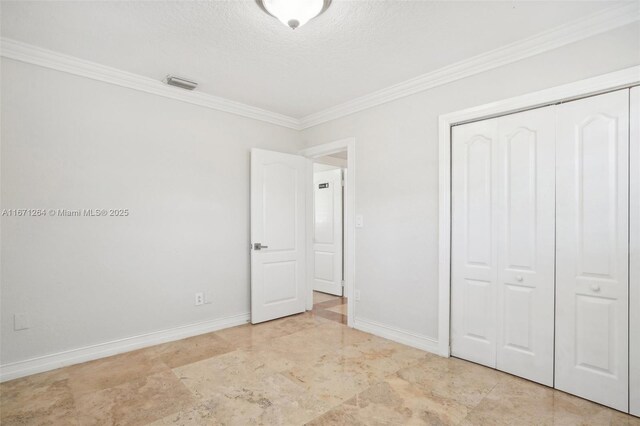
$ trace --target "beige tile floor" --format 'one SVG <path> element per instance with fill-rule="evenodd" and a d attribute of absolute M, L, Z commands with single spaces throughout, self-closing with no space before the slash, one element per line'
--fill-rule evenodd
<path fill-rule="evenodd" d="M 314 291 L 314 301 L 313 312 L 316 316 L 343 324 L 347 325 L 347 299 L 339 296 L 331 295 Z"/>
<path fill-rule="evenodd" d="M 347 306 L 346 304 L 342 304 L 326 309 L 329 311 L 335 312 L 343 315 L 347 315 Z"/>
<path fill-rule="evenodd" d="M 0 422 L 4 425 L 301 425 L 448 425 L 640 425 L 640 420 L 570 395 L 461 360 L 442 358 L 349 328 L 311 312 L 254 326 L 246 325 L 11 381 L 0 385 Z"/>
<path fill-rule="evenodd" d="M 333 300 L 335 300 L 339 297 L 325 293 L 314 291 L 314 295 L 313 296 L 314 300 L 314 304 L 318 303 Z"/>

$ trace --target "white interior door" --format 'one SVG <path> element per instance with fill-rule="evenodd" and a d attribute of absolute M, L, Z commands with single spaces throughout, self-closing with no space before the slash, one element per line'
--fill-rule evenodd
<path fill-rule="evenodd" d="M 494 209 L 497 187 L 497 148 L 497 121 L 493 119 L 457 126 L 452 129 L 452 216 L 451 317 L 451 351 L 452 355 L 496 368 L 496 300 L 497 262 L 496 215 Z"/>
<path fill-rule="evenodd" d="M 497 207 L 498 221 L 498 249 L 497 322 L 497 369 L 502 370 L 553 387 L 554 337 L 555 202 L 555 107 L 545 107 L 498 118 L 498 166 L 499 170 Z"/>
<path fill-rule="evenodd" d="M 628 218 L 629 105 L 628 89 L 559 105 L 557 109 L 557 193 L 556 336 L 556 388 L 623 411 L 628 410 L 628 319 L 628 241 L 629 237 Z"/>
<path fill-rule="evenodd" d="M 630 413 L 640 417 L 640 87 L 634 87 L 630 91 L 630 184 L 630 291 L 630 344 Z"/>
<path fill-rule="evenodd" d="M 342 242 L 343 221 L 342 172 L 341 168 L 314 173 L 314 239 L 313 243 L 314 257 L 314 263 L 313 284 L 314 290 L 339 296 L 343 296 L 342 277 L 342 255 L 343 251 Z"/>
<path fill-rule="evenodd" d="M 251 158 L 251 323 L 257 323 L 305 311 L 305 194 L 308 160 L 300 156 L 257 149 L 252 149 Z"/>

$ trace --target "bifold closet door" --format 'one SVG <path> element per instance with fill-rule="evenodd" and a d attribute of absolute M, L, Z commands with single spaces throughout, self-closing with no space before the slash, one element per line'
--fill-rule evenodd
<path fill-rule="evenodd" d="M 553 385 L 554 283 L 554 117 L 553 106 L 524 112 L 504 117 L 453 127 L 452 147 L 452 355 L 479 363 L 549 385 Z"/>
<path fill-rule="evenodd" d="M 497 256 L 496 219 L 494 201 L 497 196 L 497 148 L 497 121 L 493 119 L 454 127 L 452 131 L 452 190 L 451 323 L 451 350 L 453 355 L 491 367 L 496 368 L 496 310 Z"/>
<path fill-rule="evenodd" d="M 631 318 L 630 323 L 630 413 L 640 417 L 640 87 L 635 87 L 630 90 L 630 216 L 630 301 L 629 305 Z"/>
<path fill-rule="evenodd" d="M 628 330 L 628 304 L 629 176 L 628 89 L 562 104 L 557 107 L 556 208 L 556 368 L 555 386 L 559 389 L 624 411 L 628 410 L 629 361 Z"/>
<path fill-rule="evenodd" d="M 555 208 L 555 107 L 545 107 L 498 118 L 498 197 L 497 202 L 498 228 L 497 341 L 497 369 L 553 387 L 554 337 L 554 320 Z"/>

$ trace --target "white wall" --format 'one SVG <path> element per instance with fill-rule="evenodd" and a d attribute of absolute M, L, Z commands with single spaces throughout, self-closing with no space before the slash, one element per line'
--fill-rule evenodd
<path fill-rule="evenodd" d="M 249 181 L 250 147 L 257 147 L 294 153 L 300 149 L 299 132 L 185 103 L 10 60 L 2 60 L 2 141 L 1 152 L 2 208 L 129 208 L 129 218 L 26 217 L 20 218 L 2 217 L 1 360 L 3 364 L 136 335 L 249 312 Z M 13 313 L 28 313 L 31 318 L 31 329 L 13 332 Z M 213 304 L 194 307 L 194 292 L 212 291 Z"/>
<path fill-rule="evenodd" d="M 303 137 L 307 147 L 353 136 L 356 140 L 356 213 L 364 216 L 364 227 L 356 231 L 356 289 L 361 291 L 361 300 L 355 308 L 356 319 L 381 324 L 385 327 L 436 340 L 438 333 L 438 115 L 575 81 L 640 64 L 640 32 L 638 23 L 531 58 L 304 130 Z"/>

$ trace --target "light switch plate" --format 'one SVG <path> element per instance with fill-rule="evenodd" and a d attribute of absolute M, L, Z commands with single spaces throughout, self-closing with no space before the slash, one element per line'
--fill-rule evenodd
<path fill-rule="evenodd" d="M 363 215 L 356 215 L 355 222 L 355 227 L 357 228 L 361 228 L 364 226 L 363 221 Z"/>

